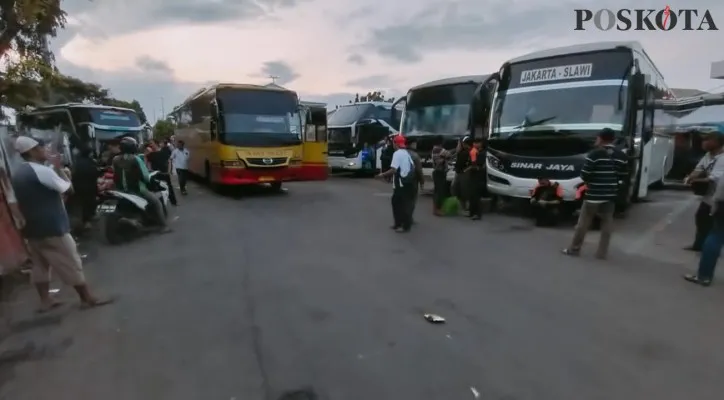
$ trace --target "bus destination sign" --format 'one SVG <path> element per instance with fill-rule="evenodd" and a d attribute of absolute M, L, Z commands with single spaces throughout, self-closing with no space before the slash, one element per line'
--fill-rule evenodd
<path fill-rule="evenodd" d="M 592 62 L 585 64 L 568 65 L 545 68 L 522 71 L 521 76 L 520 84 L 527 84 L 565 80 L 588 78 L 592 77 L 593 66 Z"/>

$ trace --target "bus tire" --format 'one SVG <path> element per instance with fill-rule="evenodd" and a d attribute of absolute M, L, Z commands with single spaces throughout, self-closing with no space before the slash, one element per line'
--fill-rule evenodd
<path fill-rule="evenodd" d="M 214 184 L 211 174 L 210 163 L 206 159 L 204 166 L 204 183 L 215 192 L 218 192 L 220 188 L 215 182 Z"/>
<path fill-rule="evenodd" d="M 269 184 L 272 191 L 278 192 L 282 190 L 282 182 L 273 182 Z"/>

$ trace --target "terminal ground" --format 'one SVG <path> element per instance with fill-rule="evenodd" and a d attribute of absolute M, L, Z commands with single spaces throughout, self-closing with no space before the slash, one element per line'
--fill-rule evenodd
<path fill-rule="evenodd" d="M 521 217 L 488 214 L 478 223 L 461 217 L 433 218 L 429 198 L 421 198 L 416 214 L 417 225 L 409 235 L 390 231 L 389 186 L 378 181 L 335 177 L 326 182 L 289 184 L 286 194 L 254 193 L 221 196 L 195 184 L 171 217 L 175 232 L 116 247 L 85 242 L 88 278 L 101 292 L 120 296 L 116 305 L 89 311 L 77 311 L 73 294 L 61 285 L 59 295 L 70 303 L 54 313 L 36 317 L 34 293 L 26 289 L 7 307 L 12 311 L 11 334 L 0 343 L 0 399 L 209 400 L 274 400 L 293 390 L 307 390 L 329 400 L 410 399 L 580 400 L 595 399 L 719 400 L 723 389 L 724 352 L 722 348 L 724 280 L 707 289 L 685 283 L 679 276 L 695 267 L 697 258 L 680 250 L 693 236 L 692 217 L 696 204 L 688 192 L 654 191 L 651 203 L 637 204 L 626 221 L 618 221 L 609 261 L 594 260 L 595 232 L 580 258 L 565 257 L 558 251 L 570 241 L 571 228 L 539 229 Z M 446 324 L 430 324 L 422 316 L 431 312 L 446 318 Z"/>

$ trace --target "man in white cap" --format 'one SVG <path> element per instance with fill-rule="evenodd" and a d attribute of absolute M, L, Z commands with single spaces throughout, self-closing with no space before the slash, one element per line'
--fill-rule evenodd
<path fill-rule="evenodd" d="M 18 137 L 15 143 L 15 148 L 25 161 L 13 172 L 12 185 L 18 201 L 18 205 L 25 219 L 25 224 L 22 229 L 22 234 L 27 241 L 32 263 L 31 277 L 41 300 L 41 312 L 57 307 L 60 303 L 54 300 L 49 293 L 51 267 L 64 283 L 74 287 L 84 308 L 99 306 L 111 303 L 110 299 L 101 300 L 91 295 L 83 273 L 81 259 L 77 251 L 76 244 L 70 233 L 70 223 L 62 198 L 72 190 L 70 180 L 67 175 L 61 168 L 59 156 L 49 160 L 44 148 L 34 139 L 27 137 Z M 44 165 L 48 161 L 53 161 L 54 169 Z"/>

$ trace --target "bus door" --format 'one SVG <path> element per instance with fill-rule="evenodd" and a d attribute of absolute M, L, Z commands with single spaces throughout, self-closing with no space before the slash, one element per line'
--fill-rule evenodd
<path fill-rule="evenodd" d="M 652 160 L 654 129 L 654 115 L 655 87 L 647 83 L 643 99 L 642 116 L 640 123 L 642 125 L 639 127 L 641 135 L 640 149 L 641 153 L 640 163 L 639 167 L 640 173 L 638 184 L 638 199 L 644 199 L 648 193 L 650 171 Z"/>
<path fill-rule="evenodd" d="M 320 107 L 310 107 L 307 111 L 303 139 L 302 158 L 303 180 L 326 180 L 328 177 L 328 156 L 327 133 L 327 112 L 326 108 Z"/>

